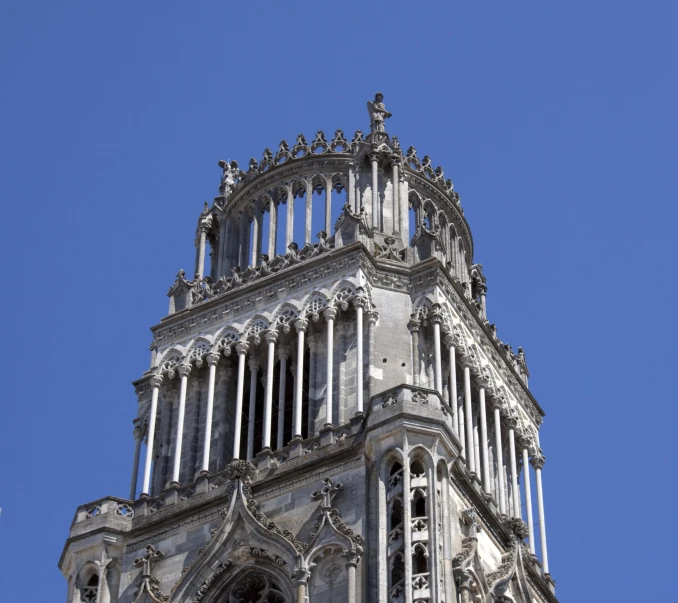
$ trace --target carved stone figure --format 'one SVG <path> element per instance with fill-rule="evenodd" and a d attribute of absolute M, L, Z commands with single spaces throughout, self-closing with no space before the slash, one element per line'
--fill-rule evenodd
<path fill-rule="evenodd" d="M 383 94 L 379 92 L 376 93 L 374 101 L 368 101 L 367 106 L 370 119 L 371 132 L 385 132 L 385 119 L 389 118 L 393 115 L 386 110 L 383 101 Z"/>
<path fill-rule="evenodd" d="M 221 159 L 218 163 L 222 170 L 222 175 L 219 188 L 219 192 L 222 197 L 228 197 L 235 186 L 236 180 L 239 176 L 239 172 L 240 172 L 237 161 L 228 162 Z"/>

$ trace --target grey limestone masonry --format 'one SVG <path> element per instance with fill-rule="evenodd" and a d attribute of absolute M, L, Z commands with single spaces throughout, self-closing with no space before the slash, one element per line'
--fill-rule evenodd
<path fill-rule="evenodd" d="M 456 190 L 440 169 L 386 132 L 387 111 L 381 93 L 368 103 L 370 133 L 299 136 L 243 166 L 222 160 L 219 194 L 200 214 L 197 223 L 195 273 L 190 280 L 182 270 L 169 290 L 169 313 L 153 328 L 152 365 L 134 384 L 139 399 L 135 427 L 144 439 L 129 498 L 107 497 L 78 507 L 59 565 L 67 583 L 67 602 L 286 603 L 374 602 L 389 603 L 556 602 L 555 583 L 549 572 L 542 487 L 544 460 L 538 436 L 544 413 L 529 389 L 525 352 L 501 341 L 486 314 L 486 282 Z M 295 241 L 292 220 L 305 220 L 303 240 Z M 310 231 L 315 218 L 325 223 L 322 233 Z"/>

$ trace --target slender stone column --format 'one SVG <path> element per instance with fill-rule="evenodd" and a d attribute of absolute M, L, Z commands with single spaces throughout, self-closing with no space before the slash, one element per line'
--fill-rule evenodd
<path fill-rule="evenodd" d="M 249 346 L 246 342 L 241 342 L 236 345 L 236 349 L 238 356 L 238 374 L 236 390 L 236 404 L 235 419 L 234 438 L 233 459 L 240 459 L 241 437 L 243 406 L 244 382 L 245 366 L 246 356 Z"/>
<path fill-rule="evenodd" d="M 332 181 L 331 176 L 326 178 L 326 186 L 325 190 L 326 194 L 325 205 L 325 232 L 327 233 L 328 237 L 331 236 L 331 226 L 332 228 L 331 219 Z"/>
<path fill-rule="evenodd" d="M 420 322 L 413 318 L 408 322 L 408 327 L 411 333 L 413 354 L 412 355 L 413 385 L 418 386 L 420 382 L 419 341 L 419 336 Z"/>
<path fill-rule="evenodd" d="M 537 490 L 538 511 L 540 527 L 540 538 L 542 562 L 543 570 L 545 574 L 549 573 L 547 548 L 546 531 L 543 497 L 542 482 L 542 469 L 546 458 L 538 452 L 531 459 L 532 466 L 534 467 Z"/>
<path fill-rule="evenodd" d="M 247 450 L 247 460 L 253 459 L 254 441 L 255 415 L 256 411 L 256 395 L 258 372 L 260 365 L 259 360 L 255 358 L 251 358 L 249 361 L 250 375 L 250 391 L 249 402 L 248 425 Z"/>
<path fill-rule="evenodd" d="M 287 346 L 279 346 L 278 355 L 280 361 L 279 378 L 278 420 L 277 435 L 277 450 L 283 448 L 284 444 L 284 429 L 285 407 L 286 378 L 287 376 L 287 361 L 289 354 Z"/>
<path fill-rule="evenodd" d="M 477 474 L 480 480 L 482 478 L 481 473 L 482 464 L 480 450 L 480 442 L 479 427 L 479 423 L 477 415 L 473 415 L 473 441 L 474 445 L 473 449 L 474 453 L 474 460 Z"/>
<path fill-rule="evenodd" d="M 348 172 L 348 182 L 347 201 L 350 207 L 357 214 L 358 210 L 356 198 L 354 169 L 352 167 Z"/>
<path fill-rule="evenodd" d="M 522 443 L 522 453 L 524 472 L 526 510 L 528 530 L 529 548 L 531 554 L 536 555 L 534 533 L 531 491 L 529 463 L 529 455 L 528 446 L 526 443 Z"/>
<path fill-rule="evenodd" d="M 275 201 L 272 199 L 270 200 L 269 211 L 270 215 L 269 226 L 268 255 L 271 260 L 275 258 L 276 254 L 277 226 L 277 206 Z"/>
<path fill-rule="evenodd" d="M 327 381 L 326 388 L 326 415 L 325 426 L 330 428 L 333 424 L 333 366 L 334 362 L 333 353 L 334 344 L 333 340 L 334 328 L 334 323 L 337 313 L 336 309 L 332 308 L 328 308 L 323 313 L 327 323 L 327 333 L 326 337 L 327 341 L 327 362 L 326 377 Z"/>
<path fill-rule="evenodd" d="M 138 479 L 138 472 L 140 455 L 141 443 L 143 439 L 143 429 L 135 422 L 135 427 L 133 433 L 135 442 L 135 446 L 131 481 L 130 488 L 130 493 L 129 500 L 135 500 L 136 496 L 136 487 Z M 150 423 L 149 428 L 150 430 Z"/>
<path fill-rule="evenodd" d="M 375 350 L 375 327 L 378 320 L 378 312 L 372 310 L 367 313 L 368 325 L 368 377 L 369 375 L 368 384 L 368 400 L 374 393 L 374 372 Z"/>
<path fill-rule="evenodd" d="M 356 569 L 358 560 L 355 555 L 349 553 L 349 560 L 346 565 L 347 571 L 347 603 L 356 603 Z"/>
<path fill-rule="evenodd" d="M 257 266 L 259 262 L 259 253 L 261 233 L 260 232 L 260 225 L 263 221 L 257 206 L 256 206 L 253 214 L 252 243 L 252 259 L 251 266 Z M 244 265 L 247 266 L 247 258 Z"/>
<path fill-rule="evenodd" d="M 373 230 L 378 231 L 380 230 L 378 200 L 379 200 L 378 179 L 378 154 L 374 152 L 370 155 L 372 170 L 372 226 Z"/>
<path fill-rule="evenodd" d="M 356 395 L 356 413 L 361 415 L 364 411 L 363 395 L 364 391 L 363 360 L 363 314 L 366 303 L 365 299 L 358 297 L 353 301 L 356 311 L 356 350 L 357 356 Z"/>
<path fill-rule="evenodd" d="M 443 319 L 442 314 L 438 311 L 432 312 L 431 321 L 433 323 L 434 337 L 434 344 L 435 384 L 435 388 L 441 396 L 443 392 L 442 383 L 442 369 L 441 346 L 441 341 L 440 326 Z"/>
<path fill-rule="evenodd" d="M 198 228 L 198 235 L 196 239 L 196 250 L 195 273 L 195 278 L 201 278 L 204 274 L 205 253 L 206 247 L 206 233 L 207 235 L 206 227 L 201 223 Z"/>
<path fill-rule="evenodd" d="M 287 250 L 288 246 L 293 242 L 294 210 L 294 196 L 290 185 L 287 189 L 287 211 L 285 249 Z"/>
<path fill-rule="evenodd" d="M 153 454 L 155 434 L 155 429 L 159 389 L 162 382 L 162 375 L 154 375 L 151 379 L 150 383 L 152 388 L 151 406 L 149 416 L 149 420 L 147 444 L 142 490 L 142 494 L 150 495 L 150 485 L 151 467 Z M 135 484 L 136 487 L 136 479 Z"/>
<path fill-rule="evenodd" d="M 453 430 L 454 430 L 457 436 L 459 436 L 458 424 L 457 399 L 456 366 L 456 352 L 454 344 L 454 339 L 451 335 L 447 335 L 444 340 L 445 344 L 448 346 L 449 356 L 449 384 L 448 388 L 449 398 L 449 404 L 452 415 Z"/>
<path fill-rule="evenodd" d="M 180 391 L 179 410 L 176 436 L 175 455 L 173 469 L 172 484 L 179 486 L 180 465 L 182 448 L 186 398 L 188 377 L 191 371 L 191 365 L 182 364 L 177 369 L 181 380 L 180 385 Z"/>
<path fill-rule="evenodd" d="M 303 569 L 299 569 L 295 571 L 295 575 L 296 581 L 295 580 L 296 592 L 296 603 L 306 603 L 306 594 L 308 579 L 310 576 L 310 571 Z"/>
<path fill-rule="evenodd" d="M 407 184 L 405 181 L 403 172 L 401 169 L 399 176 L 399 187 L 400 209 L 400 232 L 402 236 L 403 242 L 406 246 L 409 244 L 410 238 L 408 219 L 408 199 Z"/>
<path fill-rule="evenodd" d="M 344 361 L 346 357 L 348 323 L 340 320 L 336 325 L 338 333 L 338 387 L 337 394 L 338 416 L 338 425 L 344 424 L 346 420 L 347 409 L 346 386 L 346 362 Z"/>
<path fill-rule="evenodd" d="M 503 451 L 501 433 L 501 405 L 495 400 L 493 400 L 492 407 L 494 415 L 495 443 L 498 479 L 498 501 L 500 508 L 500 512 L 502 515 L 506 514 L 506 508 L 504 490 L 505 490 L 504 481 L 504 474 Z"/>
<path fill-rule="evenodd" d="M 209 465 L 211 441 L 212 423 L 214 400 L 216 369 L 219 359 L 219 353 L 210 353 L 205 357 L 209 368 L 208 385 L 208 390 L 204 442 L 201 472 L 207 473 L 209 470 Z"/>
<path fill-rule="evenodd" d="M 272 408 L 273 384 L 275 353 L 275 346 L 278 336 L 278 331 L 269 331 L 265 336 L 267 344 L 267 367 L 265 389 L 265 400 L 263 428 L 262 449 L 271 449 Z"/>
<path fill-rule="evenodd" d="M 305 245 L 309 245 L 311 241 L 312 217 L 312 199 L 313 191 L 312 180 L 310 179 L 306 181 L 306 202 L 305 225 Z"/>
<path fill-rule="evenodd" d="M 304 354 L 305 350 L 304 343 L 304 335 L 308 327 L 308 321 L 304 319 L 300 319 L 294 322 L 297 333 L 297 352 L 295 380 L 295 395 L 293 411 L 294 415 L 293 438 L 302 439 L 302 402 L 303 384 L 304 362 Z"/>
<path fill-rule="evenodd" d="M 481 380 L 478 382 L 480 421 L 481 434 L 482 452 L 482 461 L 483 473 L 482 477 L 483 489 L 486 495 L 491 494 L 491 488 L 489 466 L 489 457 L 488 436 L 486 410 L 486 401 L 485 397 L 486 389 L 486 383 Z"/>
<path fill-rule="evenodd" d="M 392 212 L 393 214 L 393 226 L 392 230 L 393 234 L 397 234 L 400 232 L 399 215 L 399 188 L 398 169 L 398 165 L 396 161 L 393 161 L 392 166 L 392 186 L 393 208 Z"/>
<path fill-rule="evenodd" d="M 519 493 L 516 451 L 515 430 L 518 426 L 518 422 L 516 418 L 512 416 L 508 418 L 509 451 L 510 467 L 512 490 L 512 516 L 520 519 L 521 515 Z"/>
<path fill-rule="evenodd" d="M 471 388 L 470 359 L 464 356 L 462 360 L 464 379 L 464 403 L 465 407 L 464 412 L 466 424 L 465 428 L 467 441 L 466 444 L 466 459 L 468 468 L 471 473 L 477 473 L 475 462 L 473 436 L 473 420 L 472 409 Z"/>
<path fill-rule="evenodd" d="M 465 422 L 464 409 L 463 405 L 464 404 L 460 405 L 458 410 L 459 424 L 459 433 L 460 441 L 462 446 L 461 451 L 461 456 L 466 457 L 466 435 Z"/>

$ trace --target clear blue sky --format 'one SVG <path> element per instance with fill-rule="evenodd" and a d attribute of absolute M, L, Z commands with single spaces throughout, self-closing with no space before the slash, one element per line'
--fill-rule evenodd
<path fill-rule="evenodd" d="M 2 199 L 0 247 L 4 261 L 0 465 L 0 603 L 13 603 L 38 588 L 40 601 L 65 601 L 66 585 L 56 566 L 76 506 L 105 495 L 127 495 L 133 448 L 132 425 L 137 403 L 131 383 L 149 364 L 150 327 L 167 312 L 166 292 L 179 268 L 192 272 L 194 224 L 204 202 L 216 195 L 221 157 L 245 162 L 300 132 L 367 129 L 366 101 L 380 89 L 393 116 L 387 129 L 444 167 L 460 194 L 488 280 L 488 310 L 503 340 L 526 347 L 532 390 L 547 412 L 542 434 L 549 557 L 561 601 L 616 603 L 673 599 L 677 502 L 675 352 L 677 179 L 676 3 L 612 1 L 526 2 L 353 3 L 107 2 L 4 2 L 0 8 L 0 167 Z"/>

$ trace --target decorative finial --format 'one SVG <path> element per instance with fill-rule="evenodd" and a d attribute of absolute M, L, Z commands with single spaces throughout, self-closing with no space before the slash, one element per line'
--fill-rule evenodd
<path fill-rule="evenodd" d="M 367 105 L 368 113 L 370 117 L 371 133 L 378 132 L 385 132 L 384 121 L 392 116 L 391 112 L 386 111 L 383 101 L 383 95 L 381 92 L 377 92 L 373 102 L 368 101 Z"/>

